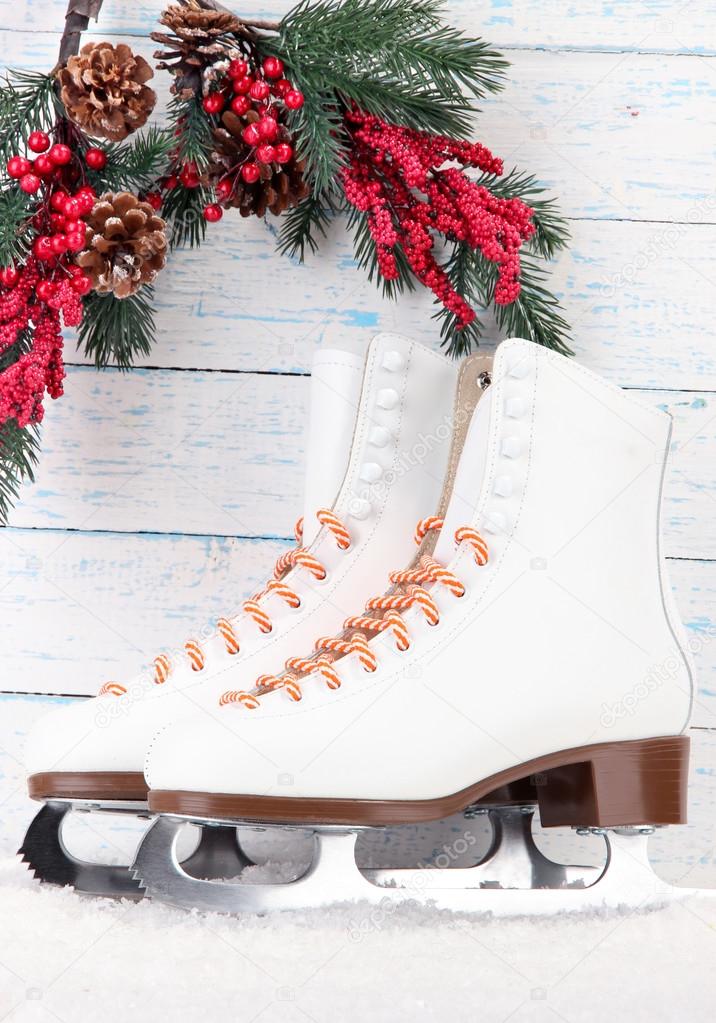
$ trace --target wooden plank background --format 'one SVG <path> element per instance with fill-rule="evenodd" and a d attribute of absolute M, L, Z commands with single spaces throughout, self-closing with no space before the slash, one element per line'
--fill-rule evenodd
<path fill-rule="evenodd" d="M 302 267 L 275 256 L 275 226 L 226 216 L 202 249 L 177 254 L 158 288 L 159 338 L 153 353 L 132 374 L 93 371 L 68 339 L 66 397 L 48 407 L 38 481 L 26 489 L 7 529 L 0 531 L 0 691 L 68 695 L 91 694 L 104 679 L 130 676 L 157 649 L 182 637 L 260 584 L 291 535 L 301 490 L 304 422 L 311 355 L 328 327 L 366 334 L 381 328 L 398 329 L 435 344 L 427 295 L 399 307 L 384 301 L 354 268 L 350 243 L 338 223 L 321 255 Z M 491 0 L 477 7 L 468 0 L 449 0 L 450 19 L 501 48 L 512 62 L 506 91 L 485 101 L 475 133 L 507 162 L 533 171 L 559 195 L 572 232 L 573 244 L 554 267 L 554 283 L 574 327 L 574 345 L 580 361 L 675 415 L 675 434 L 665 502 L 665 541 L 676 597 L 684 617 L 698 666 L 697 743 L 699 861 L 713 870 L 714 822 L 716 726 L 716 527 L 713 514 L 716 501 L 716 218 L 715 167 L 716 13 L 713 3 L 597 2 Z M 66 0 L 1 0 L 0 47 L 9 66 L 46 69 L 54 63 Z M 107 2 L 92 37 L 127 41 L 146 56 L 155 48 L 149 39 L 161 3 Z M 255 17 L 280 16 L 286 5 L 273 0 L 250 10 Z M 669 855 L 693 864 L 696 844 L 669 847 Z M 160 119 L 166 106 L 166 79 L 158 79 Z M 3 703 L 2 719 L 12 728 L 13 700 Z"/>

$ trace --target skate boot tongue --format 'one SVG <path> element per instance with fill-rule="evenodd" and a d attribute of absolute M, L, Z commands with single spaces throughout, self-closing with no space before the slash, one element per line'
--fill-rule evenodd
<path fill-rule="evenodd" d="M 303 545 L 308 547 L 321 527 L 315 512 L 321 508 L 331 508 L 341 485 L 349 457 L 363 378 L 364 356 L 336 348 L 324 348 L 317 352 L 313 360 L 309 404 L 310 410 L 307 437 L 304 507 L 304 526 Z"/>

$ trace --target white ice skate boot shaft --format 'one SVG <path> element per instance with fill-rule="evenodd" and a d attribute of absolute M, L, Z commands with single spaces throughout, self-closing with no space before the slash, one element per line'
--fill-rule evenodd
<path fill-rule="evenodd" d="M 221 620 L 208 639 L 190 640 L 183 651 L 159 656 L 152 678 L 143 677 L 126 687 L 113 683 L 102 697 L 53 713 L 40 723 L 31 737 L 27 754 L 30 793 L 35 799 L 91 802 L 135 810 L 147 794 L 142 765 L 151 736 L 167 721 L 198 714 L 202 699 L 214 708 L 219 694 L 261 650 L 263 666 L 278 672 L 291 651 L 309 645 L 318 631 L 335 630 L 357 599 L 363 601 L 372 590 L 376 576 L 383 578 L 396 548 L 407 558 L 413 542 L 403 526 L 403 517 L 428 516 L 435 508 L 448 459 L 457 367 L 444 358 L 397 335 L 381 335 L 372 340 L 364 367 L 351 354 L 325 351 L 318 356 L 313 382 L 303 538 L 302 546 L 279 559 L 276 579 L 236 614 Z M 53 846 L 49 859 L 56 858 L 57 806 L 37 821 L 42 846 Z M 31 830 L 23 848 L 28 859 L 39 859 L 28 846 Z"/>
<path fill-rule="evenodd" d="M 543 824 L 626 830 L 684 821 L 692 679 L 666 582 L 659 536 L 659 505 L 671 420 L 564 358 L 525 341 L 512 340 L 498 348 L 492 385 L 473 418 L 434 558 L 393 577 L 401 589 L 370 603 L 371 615 L 352 619 L 341 638 L 319 642 L 319 657 L 297 661 L 269 693 L 236 694 L 223 728 L 206 721 L 167 728 L 157 738 L 146 762 L 152 810 L 178 817 L 345 828 L 434 820 L 465 809 L 505 785 L 533 780 Z M 314 905 L 341 898 L 383 898 L 388 893 L 361 875 L 342 890 L 322 893 L 320 877 L 351 861 L 353 835 L 323 834 L 324 857 L 287 894 L 241 892 L 232 908 Z M 173 825 L 160 820 L 140 851 L 139 875 L 160 874 L 152 892 L 183 903 L 178 871 L 161 880 L 162 860 Z M 468 906 L 454 890 L 466 881 L 447 870 L 426 894 L 450 908 L 496 908 L 484 892 Z M 581 904 L 602 905 L 624 899 L 604 878 L 582 892 Z M 228 895 L 220 885 L 198 886 L 188 897 L 216 909 Z M 625 866 L 621 835 L 610 840 L 610 857 Z M 564 903 L 543 897 L 537 911 L 552 911 Z M 291 777 L 290 794 L 281 785 L 281 777 Z M 409 888 L 389 898 L 415 897 Z"/>

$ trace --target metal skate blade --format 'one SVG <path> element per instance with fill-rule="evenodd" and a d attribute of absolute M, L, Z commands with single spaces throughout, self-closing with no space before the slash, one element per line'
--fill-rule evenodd
<path fill-rule="evenodd" d="M 151 819 L 145 804 L 135 803 L 116 804 L 74 801 L 50 801 L 43 806 L 31 823 L 18 853 L 37 879 L 44 883 L 73 887 L 78 893 L 96 896 L 141 899 L 144 893 L 129 866 L 97 864 L 78 859 L 67 850 L 61 835 L 64 818 L 72 811 L 89 812 L 126 813 Z M 208 879 L 235 875 L 253 863 L 241 849 L 235 827 L 215 829 L 202 828 L 199 841 L 194 851 L 182 864 L 182 869 L 193 877 Z"/>
<path fill-rule="evenodd" d="M 710 892 L 672 887 L 658 878 L 649 864 L 646 850 L 647 835 L 636 829 L 622 829 L 601 835 L 607 854 L 606 867 L 597 871 L 593 883 L 585 884 L 583 876 L 576 884 L 564 875 L 556 887 L 499 888 L 464 885 L 464 875 L 474 868 L 437 870 L 394 871 L 392 887 L 379 886 L 358 869 L 355 860 L 356 830 L 314 828 L 315 855 L 309 867 L 300 877 L 285 883 L 255 883 L 202 880 L 186 874 L 176 856 L 177 841 L 186 819 L 161 815 L 155 820 L 140 847 L 133 866 L 134 875 L 150 897 L 178 907 L 237 914 L 263 914 L 274 911 L 316 909 L 347 902 L 377 906 L 384 910 L 391 905 L 415 904 L 462 913 L 489 914 L 500 917 L 552 915 L 563 912 L 588 912 L 634 908 L 653 908 L 694 895 L 716 895 L 716 891 Z M 358 926 L 372 927 L 370 914 Z"/>
<path fill-rule="evenodd" d="M 62 824 L 65 817 L 74 808 L 71 802 L 50 801 L 43 806 L 30 824 L 18 854 L 40 881 L 61 886 L 70 886 L 83 893 L 118 898 L 141 898 L 144 893 L 127 867 L 90 863 L 74 857 L 66 848 L 62 839 Z"/>
<path fill-rule="evenodd" d="M 416 868 L 380 868 L 363 870 L 364 875 L 373 883 L 385 887 L 427 885 L 432 888 L 454 888 L 457 883 L 466 888 L 520 889 L 586 887 L 594 883 L 602 872 L 600 867 L 559 864 L 546 857 L 535 844 L 531 826 L 537 806 L 531 804 L 488 808 L 484 812 L 492 827 L 492 841 L 485 857 L 477 865 L 468 867 L 440 867 L 425 863 Z"/>

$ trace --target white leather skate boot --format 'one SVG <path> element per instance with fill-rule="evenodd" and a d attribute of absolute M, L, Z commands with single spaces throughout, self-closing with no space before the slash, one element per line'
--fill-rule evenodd
<path fill-rule="evenodd" d="M 78 862 L 61 846 L 61 819 L 71 807 L 146 813 L 146 795 L 143 767 L 148 741 L 162 724 L 176 719 L 201 716 L 202 701 L 213 708 L 222 689 L 254 679 L 258 652 L 264 670 L 279 671 L 292 651 L 307 647 L 318 632 L 336 629 L 356 601 L 364 601 L 397 553 L 407 558 L 414 542 L 404 523 L 434 513 L 448 461 L 457 367 L 442 357 L 397 335 L 383 334 L 372 340 L 365 361 L 347 353 L 324 351 L 318 356 L 313 375 L 302 544 L 279 559 L 274 579 L 234 615 L 222 619 L 207 638 L 189 640 L 183 650 L 158 656 L 152 677 L 143 677 L 126 686 L 111 682 L 99 697 L 52 713 L 42 720 L 31 735 L 27 751 L 30 795 L 47 803 L 28 830 L 21 852 L 40 878 L 96 892 L 127 893 L 137 887 L 125 870 Z"/>
<path fill-rule="evenodd" d="M 180 904 L 235 911 L 324 905 L 336 900 L 365 899 L 382 904 L 424 897 L 443 907 L 504 913 L 545 912 L 665 897 L 665 888 L 650 871 L 643 846 L 645 828 L 685 821 L 691 676 L 660 553 L 659 510 L 671 420 L 563 357 L 525 341 L 512 339 L 498 348 L 491 385 L 473 417 L 433 557 L 426 541 L 417 561 L 392 576 L 393 590 L 368 602 L 366 613 L 347 620 L 342 635 L 317 641 L 315 653 L 289 660 L 289 671 L 277 678 L 259 678 L 253 691 L 227 693 L 222 724 L 204 718 L 160 731 L 146 759 L 151 809 L 162 814 L 141 845 L 134 869 L 152 895 Z M 593 885 L 498 891 L 482 888 L 481 874 L 468 870 L 357 871 L 352 844 L 360 828 L 442 819 L 510 786 L 527 783 L 536 793 L 543 825 L 607 830 L 609 874 L 596 871 Z M 182 821 L 210 820 L 313 829 L 317 852 L 311 868 L 289 885 L 235 885 L 186 877 L 173 852 Z"/>

